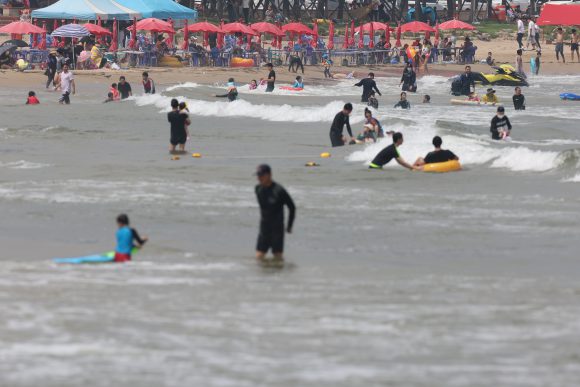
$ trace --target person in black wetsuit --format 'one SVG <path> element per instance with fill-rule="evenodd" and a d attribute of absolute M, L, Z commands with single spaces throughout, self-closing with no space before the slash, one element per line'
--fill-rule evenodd
<path fill-rule="evenodd" d="M 234 78 L 229 78 L 227 85 L 227 93 L 225 94 L 220 95 L 216 95 L 216 97 L 221 98 L 227 98 L 231 102 L 236 100 L 238 96 L 238 93 Z"/>
<path fill-rule="evenodd" d="M 468 96 L 472 93 L 471 92 L 475 91 L 475 81 L 472 73 L 471 72 L 471 67 L 466 65 L 465 69 L 465 73 L 460 76 L 461 90 L 461 95 L 465 95 Z"/>
<path fill-rule="evenodd" d="M 492 118 L 491 123 L 490 131 L 492 134 L 492 140 L 501 140 L 505 139 L 509 137 L 511 132 L 512 126 L 509 119 L 505 114 L 505 110 L 503 106 L 499 106 L 497 110 L 497 114 Z"/>
<path fill-rule="evenodd" d="M 351 139 L 350 141 L 351 143 L 355 142 L 350 124 L 349 119 L 350 114 L 352 113 L 353 107 L 351 103 L 344 104 L 343 110 L 336 114 L 330 129 L 330 139 L 332 147 L 344 146 L 346 142 L 346 138 L 343 135 L 343 130 L 345 125 L 346 125 L 348 133 Z"/>
<path fill-rule="evenodd" d="M 187 140 L 187 134 L 186 125 L 189 125 L 191 123 L 187 115 L 180 112 L 179 107 L 179 103 L 177 99 L 173 99 L 171 102 L 172 111 L 168 113 L 168 120 L 171 124 L 170 131 L 171 129 L 170 144 L 170 152 L 175 152 L 178 145 L 180 151 L 185 151 L 185 144 Z"/>
<path fill-rule="evenodd" d="M 525 98 L 523 94 L 521 92 L 521 88 L 519 87 L 515 87 L 515 93 L 512 98 L 513 100 L 515 110 L 524 110 L 526 109 L 525 102 Z"/>
<path fill-rule="evenodd" d="M 382 169 L 383 166 L 389 162 L 394 159 L 402 166 L 410 170 L 418 169 L 406 162 L 399 154 L 398 149 L 403 143 L 403 136 L 401 132 L 397 132 L 392 135 L 393 143 L 382 150 L 378 153 L 369 165 L 369 169 Z"/>
<path fill-rule="evenodd" d="M 296 213 L 296 208 L 292 199 L 288 193 L 283 187 L 272 180 L 272 173 L 269 165 L 264 164 L 257 167 L 256 175 L 259 183 L 255 188 L 255 191 L 260 208 L 261 213 L 260 228 L 256 250 L 256 257 L 260 262 L 264 262 L 267 253 L 271 248 L 275 261 L 283 261 L 284 241 L 285 232 L 291 234 Z M 289 216 L 287 228 L 284 231 L 284 206 L 288 206 Z"/>
<path fill-rule="evenodd" d="M 435 163 L 439 163 L 446 162 L 452 160 L 460 160 L 454 153 L 449 150 L 445 150 L 441 149 L 442 144 L 442 140 L 440 136 L 435 136 L 432 141 L 432 143 L 435 148 L 435 150 L 429 153 L 423 158 L 419 157 L 414 164 L 414 167 L 420 167 L 426 164 Z"/>
<path fill-rule="evenodd" d="M 265 65 L 269 71 L 269 72 L 267 80 L 267 86 L 265 92 L 273 92 L 275 87 L 276 75 L 275 71 L 273 69 L 273 63 L 269 63 Z"/>
<path fill-rule="evenodd" d="M 411 105 L 407 98 L 406 92 L 401 92 L 400 96 L 400 100 L 396 105 L 395 103 L 394 108 L 401 107 L 399 108 L 406 109 L 410 109 L 411 107 Z"/>
<path fill-rule="evenodd" d="M 415 71 L 414 71 L 411 63 L 408 63 L 405 68 L 401 78 L 400 85 L 402 85 L 402 91 L 407 91 L 416 92 L 416 75 Z"/>
<path fill-rule="evenodd" d="M 363 92 L 361 98 L 361 102 L 367 103 L 368 101 L 369 96 L 371 95 L 371 91 L 377 91 L 375 92 L 381 96 L 383 96 L 382 95 L 378 88 L 374 79 L 374 73 L 370 72 L 368 75 L 368 79 L 367 77 L 354 85 L 358 87 L 363 87 Z"/>

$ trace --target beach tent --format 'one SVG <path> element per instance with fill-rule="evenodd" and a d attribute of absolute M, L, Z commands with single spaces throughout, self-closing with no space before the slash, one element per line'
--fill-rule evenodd
<path fill-rule="evenodd" d="M 138 10 L 141 14 L 143 18 L 152 18 L 165 19 L 182 20 L 184 19 L 193 20 L 197 19 L 198 14 L 196 10 L 191 9 L 179 4 L 172 0 L 115 0 L 116 3 L 129 8 Z"/>
<path fill-rule="evenodd" d="M 574 4 L 563 4 L 559 5 L 555 4 L 547 3 L 544 7 L 537 21 L 537 25 L 560 25 L 567 26 L 580 25 L 580 5 Z"/>
<path fill-rule="evenodd" d="M 133 20 L 134 17 L 141 18 L 141 14 L 133 8 L 127 7 L 114 0 L 61 0 L 56 3 L 44 8 L 32 11 L 32 18 L 37 19 L 59 19 L 96 20 L 99 18 L 102 20 Z"/>

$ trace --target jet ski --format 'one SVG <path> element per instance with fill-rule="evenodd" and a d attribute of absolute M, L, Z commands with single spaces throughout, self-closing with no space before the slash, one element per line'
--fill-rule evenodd
<path fill-rule="evenodd" d="M 476 72 L 472 72 L 476 84 L 484 85 L 505 86 L 529 86 L 529 85 L 523 75 L 517 72 L 511 65 L 504 64 L 497 67 L 493 66 L 492 68 L 496 71 L 495 74 L 487 74 Z M 452 95 L 462 95 L 461 88 L 460 75 L 452 79 Z"/>

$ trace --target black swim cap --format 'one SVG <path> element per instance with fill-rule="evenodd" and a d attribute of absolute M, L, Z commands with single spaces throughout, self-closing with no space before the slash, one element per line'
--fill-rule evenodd
<path fill-rule="evenodd" d="M 442 144 L 442 140 L 440 136 L 435 136 L 432 141 L 432 143 L 436 148 L 440 148 Z"/>
<path fill-rule="evenodd" d="M 271 167 L 267 164 L 262 164 L 258 166 L 256 172 L 256 176 L 262 176 L 266 175 L 271 174 Z"/>
<path fill-rule="evenodd" d="M 497 110 L 497 112 L 501 112 L 501 113 L 505 112 L 505 108 L 503 106 L 499 106 Z"/>
<path fill-rule="evenodd" d="M 353 110 L 353 105 L 350 103 L 346 103 L 344 106 L 344 110 L 351 111 Z"/>
<path fill-rule="evenodd" d="M 179 107 L 179 101 L 176 99 L 172 99 L 171 102 L 171 107 L 174 108 L 174 109 Z"/>

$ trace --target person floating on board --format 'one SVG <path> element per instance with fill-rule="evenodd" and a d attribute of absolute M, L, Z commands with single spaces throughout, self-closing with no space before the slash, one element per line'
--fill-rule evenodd
<path fill-rule="evenodd" d="M 256 80 L 252 80 L 249 85 L 249 90 L 256 90 L 258 88 L 258 84 Z"/>
<path fill-rule="evenodd" d="M 503 106 L 499 106 L 497 110 L 497 114 L 492 118 L 491 123 L 490 131 L 492 134 L 492 140 L 504 140 L 509 138 L 511 133 L 512 126 L 509 119 L 505 114 L 505 110 Z"/>
<path fill-rule="evenodd" d="M 399 154 L 398 149 L 403 143 L 403 136 L 401 132 L 397 132 L 392 135 L 393 143 L 382 150 L 378 153 L 369 165 L 369 169 L 382 169 L 384 165 L 395 159 L 399 165 L 410 170 L 419 169 L 419 168 L 413 166 L 406 162 Z"/>
<path fill-rule="evenodd" d="M 218 95 L 216 95 L 216 97 L 221 98 L 227 98 L 231 102 L 236 100 L 238 96 L 238 93 L 234 78 L 229 78 L 228 81 L 227 86 L 227 90 L 226 94 Z"/>
<path fill-rule="evenodd" d="M 426 164 L 447 162 L 453 160 L 460 160 L 454 153 L 449 150 L 445 150 L 441 149 L 442 144 L 442 140 L 440 136 L 435 136 L 432 141 L 435 150 L 429 153 L 423 158 L 419 157 L 414 164 L 414 167 L 421 167 Z"/>
<path fill-rule="evenodd" d="M 265 163 L 257 167 L 256 175 L 259 183 L 255 188 L 256 197 L 260 207 L 261 218 L 260 223 L 260 227 L 256 250 L 256 258 L 261 262 L 265 261 L 267 252 L 271 249 L 274 256 L 274 260 L 279 262 L 283 261 L 284 243 L 285 232 L 292 233 L 296 212 L 296 207 L 292 199 L 286 190 L 280 185 L 272 180 L 272 172 L 270 166 Z M 288 206 L 289 214 L 288 224 L 286 230 L 284 228 L 284 206 Z"/>
<path fill-rule="evenodd" d="M 115 251 L 114 262 L 124 262 L 131 261 L 132 252 L 134 248 L 140 248 L 148 241 L 148 237 L 141 238 L 137 231 L 129 226 L 129 217 L 125 214 L 120 214 L 117 218 L 118 229 L 116 235 L 117 245 Z"/>
<path fill-rule="evenodd" d="M 395 103 L 394 108 L 401 107 L 399 108 L 406 109 L 410 109 L 411 107 L 410 101 L 409 103 L 408 101 L 406 92 L 401 92 L 400 96 L 400 100 L 396 105 Z"/>
<path fill-rule="evenodd" d="M 148 72 L 143 72 L 142 75 L 142 82 L 145 94 L 155 94 L 156 90 L 155 89 L 155 84 L 153 80 L 149 76 Z"/>
<path fill-rule="evenodd" d="M 29 91 L 28 96 L 26 103 L 28 105 L 35 105 L 40 103 L 34 91 Z"/>
<path fill-rule="evenodd" d="M 297 76 L 294 83 L 292 87 L 298 89 L 303 89 L 304 87 L 303 79 L 302 76 Z"/>
<path fill-rule="evenodd" d="M 494 105 L 500 102 L 499 101 L 499 100 L 495 93 L 497 92 L 492 88 L 488 88 L 485 95 L 482 98 L 482 103 L 490 104 Z"/>
<path fill-rule="evenodd" d="M 350 114 L 352 113 L 353 107 L 351 103 L 346 103 L 341 111 L 337 113 L 334 119 L 330 129 L 330 138 L 332 147 L 337 147 L 344 146 L 347 140 L 343 134 L 343 129 L 346 124 L 347 131 L 351 139 L 349 143 L 355 143 L 355 139 L 353 137 L 352 130 L 350 125 L 349 118 Z"/>
<path fill-rule="evenodd" d="M 515 87 L 515 93 L 512 98 L 514 105 L 514 109 L 517 110 L 524 110 L 526 109 L 525 102 L 525 98 L 521 91 L 521 87 Z"/>
<path fill-rule="evenodd" d="M 366 103 L 368 102 L 368 99 L 371 94 L 373 90 L 381 96 L 383 96 L 382 95 L 378 88 L 374 79 L 374 74 L 375 73 L 371 72 L 368 74 L 368 78 L 363 79 L 359 82 L 354 85 L 355 86 L 359 87 L 363 86 L 363 92 L 361 98 L 361 102 Z"/>

